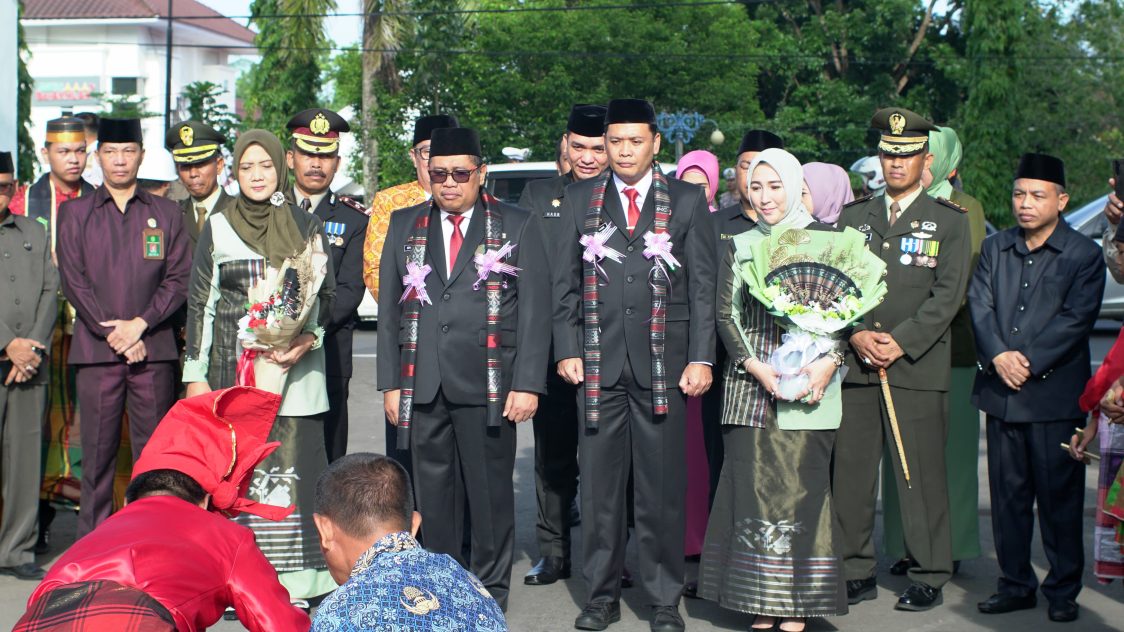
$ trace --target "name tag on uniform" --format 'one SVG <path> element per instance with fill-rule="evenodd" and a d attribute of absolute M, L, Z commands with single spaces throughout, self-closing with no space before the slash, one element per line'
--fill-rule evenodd
<path fill-rule="evenodd" d="M 544 218 L 560 218 L 560 211 L 553 210 L 549 210 L 545 212 Z"/>
<path fill-rule="evenodd" d="M 163 260 L 165 257 L 164 250 L 164 230 L 156 228 L 147 228 L 143 230 L 143 249 L 144 259 L 149 260 Z"/>
<path fill-rule="evenodd" d="M 721 234 L 720 235 L 720 240 L 726 241 L 732 239 L 735 235 L 723 233 Z"/>

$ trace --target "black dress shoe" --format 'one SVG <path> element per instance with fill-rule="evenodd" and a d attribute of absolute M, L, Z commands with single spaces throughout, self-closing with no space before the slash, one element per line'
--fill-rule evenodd
<path fill-rule="evenodd" d="M 1023 596 L 1009 594 L 997 593 L 988 598 L 986 601 L 978 603 L 978 609 L 981 613 L 990 614 L 1002 614 L 1020 610 L 1033 609 L 1037 606 L 1037 601 L 1036 597 L 1033 593 Z"/>
<path fill-rule="evenodd" d="M 552 584 L 561 579 L 571 578 L 571 566 L 570 562 L 559 557 L 548 556 L 540 559 L 530 571 L 525 575 L 524 580 L 525 585 L 531 585 L 535 586 Z"/>
<path fill-rule="evenodd" d="M 943 603 L 943 595 L 941 589 L 932 587 L 919 582 L 914 582 L 899 598 L 894 609 L 917 612 L 928 610 Z"/>
<path fill-rule="evenodd" d="M 0 574 L 11 576 L 21 580 L 37 581 L 42 580 L 45 576 L 45 570 L 33 563 L 28 562 L 17 566 L 0 567 Z"/>
<path fill-rule="evenodd" d="M 591 602 L 586 605 L 575 621 L 574 628 L 581 630 L 588 630 L 599 631 L 604 630 L 612 623 L 620 621 L 620 602 L 600 602 Z"/>
<path fill-rule="evenodd" d="M 682 593 L 684 597 L 691 599 L 698 599 L 698 582 L 689 582 L 685 584 L 685 585 Z"/>
<path fill-rule="evenodd" d="M 1075 621 L 1078 617 L 1078 606 L 1073 600 L 1065 600 L 1063 601 L 1051 601 L 1049 605 L 1048 614 L 1049 620 L 1056 622 L 1070 622 Z"/>
<path fill-rule="evenodd" d="M 903 576 L 907 574 L 909 569 L 917 567 L 918 565 L 916 561 L 909 557 L 904 557 L 893 564 L 889 570 L 890 574 L 896 576 Z"/>
<path fill-rule="evenodd" d="M 37 555 L 42 555 L 48 553 L 50 550 L 50 534 L 49 530 L 40 530 L 37 540 L 32 551 Z"/>
<path fill-rule="evenodd" d="M 877 598 L 877 582 L 875 577 L 871 577 L 863 580 L 850 580 L 846 581 L 847 595 L 849 605 L 854 605 L 867 600 L 873 600 Z"/>
<path fill-rule="evenodd" d="M 623 568 L 621 576 L 621 588 L 629 588 L 633 587 L 633 576 L 627 568 Z"/>
<path fill-rule="evenodd" d="M 682 632 L 686 629 L 684 622 L 678 611 L 678 606 L 657 606 L 653 608 L 650 624 L 650 628 L 651 632 Z"/>

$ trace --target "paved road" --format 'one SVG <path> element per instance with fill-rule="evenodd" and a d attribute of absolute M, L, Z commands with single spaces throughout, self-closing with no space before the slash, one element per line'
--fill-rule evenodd
<path fill-rule="evenodd" d="M 982 432 L 980 452 L 980 519 L 986 557 L 963 563 L 960 572 L 944 590 L 945 606 L 925 613 L 909 614 L 893 611 L 894 593 L 907 587 L 904 579 L 890 576 L 884 563 L 880 570 L 880 596 L 876 601 L 860 604 L 847 616 L 811 622 L 808 630 L 889 631 L 973 631 L 1042 630 L 1056 626 L 1047 620 L 1044 599 L 1036 610 L 997 616 L 979 615 L 975 604 L 993 592 L 997 574 L 990 528 L 990 508 Z M 568 631 L 584 600 L 585 582 L 579 577 L 547 587 L 526 587 L 520 580 L 537 556 L 534 534 L 535 510 L 533 462 L 533 438 L 530 426 L 520 426 L 515 478 L 517 521 L 516 557 L 508 619 L 511 630 L 519 632 Z M 364 331 L 356 337 L 356 372 L 351 391 L 351 451 L 382 451 L 384 443 L 381 418 L 373 420 L 371 411 L 382 411 L 381 397 L 374 389 L 374 332 Z M 1101 587 L 1087 571 L 1084 591 L 1078 599 L 1082 607 L 1080 621 L 1057 629 L 1084 631 L 1124 630 L 1124 590 L 1120 583 Z M 685 600 L 683 609 L 690 631 L 747 630 L 750 618 L 725 611 L 706 601 Z M 0 629 L 9 629 L 18 617 L 33 585 L 6 577 L 0 579 Z M 647 607 L 637 589 L 625 590 L 622 622 L 609 628 L 613 632 L 647 632 Z M 1102 358 L 1114 339 L 1120 324 L 1103 323 L 1091 345 L 1095 358 Z M 56 552 L 74 540 L 75 517 L 60 515 L 56 522 L 55 536 Z M 1090 472 L 1086 487 L 1086 518 L 1090 526 L 1095 505 L 1095 475 Z M 1045 572 L 1045 558 L 1036 542 L 1034 560 L 1041 578 Z M 239 624 L 222 623 L 213 630 L 231 631 L 243 629 Z M 1086 549 L 1091 568 L 1091 527 L 1086 529 Z M 57 559 L 57 552 L 39 559 L 45 566 Z M 575 551 L 580 551 L 580 527 L 575 532 Z"/>

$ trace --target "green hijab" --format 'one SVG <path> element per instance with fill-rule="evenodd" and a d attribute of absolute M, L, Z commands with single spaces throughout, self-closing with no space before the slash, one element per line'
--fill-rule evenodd
<path fill-rule="evenodd" d="M 261 146 L 271 158 L 277 173 L 277 187 L 285 195 L 280 204 L 275 204 L 269 199 L 260 202 L 251 200 L 242 192 L 237 196 L 234 206 L 225 213 L 225 217 L 237 235 L 249 247 L 266 258 L 272 267 L 280 268 L 284 260 L 303 251 L 307 242 L 294 220 L 291 208 L 292 200 L 284 191 L 288 188 L 288 170 L 283 146 L 275 135 L 263 129 L 254 129 L 239 135 L 234 148 L 234 169 L 237 174 L 241 158 L 249 146 L 256 144 Z"/>
<path fill-rule="evenodd" d="M 962 147 L 957 134 L 951 127 L 938 127 L 936 131 L 929 131 L 929 150 L 934 156 L 930 169 L 933 180 L 926 192 L 932 197 L 949 199 L 953 191 L 953 187 L 949 179 L 953 172 L 957 168 L 962 156 Z"/>

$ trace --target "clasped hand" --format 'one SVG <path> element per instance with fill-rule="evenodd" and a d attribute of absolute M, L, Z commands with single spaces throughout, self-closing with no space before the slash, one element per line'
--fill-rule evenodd
<path fill-rule="evenodd" d="M 904 351 L 889 333 L 879 333 L 867 330 L 857 332 L 851 336 L 850 343 L 854 349 L 860 361 L 866 366 L 878 369 L 888 368 L 895 362 L 904 355 Z"/>
<path fill-rule="evenodd" d="M 808 376 L 809 380 L 805 389 L 790 401 L 803 401 L 810 405 L 818 404 L 824 396 L 826 389 L 837 369 L 834 359 L 828 356 L 824 356 L 810 363 L 801 370 L 800 374 Z M 779 387 L 780 375 L 773 366 L 754 358 L 745 361 L 745 369 L 758 380 L 770 395 L 778 399 L 784 399 L 779 397 Z"/>
<path fill-rule="evenodd" d="M 148 328 L 148 324 L 139 317 L 128 320 L 122 320 L 118 319 L 100 322 L 101 326 L 114 329 L 105 339 L 116 354 L 123 355 L 132 347 L 140 341 L 141 337 Z"/>
<path fill-rule="evenodd" d="M 1006 351 L 997 355 L 992 362 L 996 372 L 1007 387 L 1015 391 L 1021 390 L 1021 386 L 1031 377 L 1030 362 L 1020 351 Z"/>

